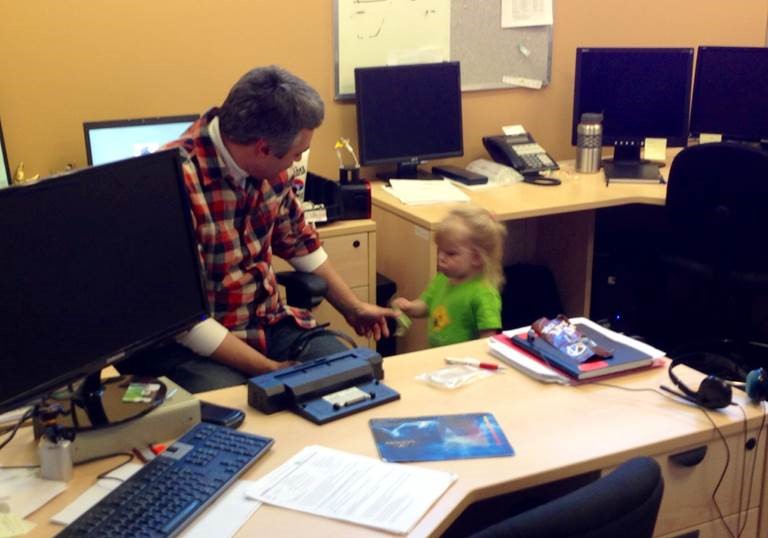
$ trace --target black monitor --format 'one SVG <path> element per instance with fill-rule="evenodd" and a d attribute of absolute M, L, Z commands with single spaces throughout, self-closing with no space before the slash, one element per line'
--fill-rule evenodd
<path fill-rule="evenodd" d="M 646 138 L 664 138 L 670 147 L 685 147 L 687 143 L 690 96 L 693 60 L 693 48 L 577 48 L 572 129 L 572 144 L 576 146 L 576 128 L 583 113 L 601 113 L 603 117 L 603 145 L 614 145 L 614 159 L 604 161 L 605 171 L 609 175 L 615 170 L 617 175 L 635 174 L 639 177 L 660 177 L 657 166 L 641 161 L 641 149 Z"/>
<path fill-rule="evenodd" d="M 703 133 L 720 134 L 724 139 L 757 142 L 768 140 L 768 47 L 716 47 L 702 46 L 698 48 L 691 109 L 691 122 L 690 131 L 693 136 L 699 136 Z"/>
<path fill-rule="evenodd" d="M 460 67 L 458 62 L 436 63 L 355 68 L 357 126 L 360 161 L 362 165 L 396 164 L 397 170 L 386 177 L 407 178 L 419 177 L 418 165 L 426 160 L 463 155 L 462 108 L 461 96 Z"/>
<path fill-rule="evenodd" d="M 102 389 L 98 382 L 100 370 L 154 344 L 161 342 L 208 317 L 208 308 L 178 150 L 167 150 L 146 156 L 94 167 L 28 184 L 16 185 L 0 190 L 0 372 L 0 413 L 37 401 L 71 382 L 79 386 L 78 402 L 86 409 L 92 425 L 106 425 L 99 399 Z M 131 409 L 106 417 L 106 422 L 118 422 L 131 417 Z"/>
<path fill-rule="evenodd" d="M 3 134 L 2 130 L 2 126 L 0 123 L 0 188 L 7 186 L 11 184 L 11 176 Z"/>
<path fill-rule="evenodd" d="M 155 151 L 164 144 L 177 139 L 192 123 L 198 119 L 197 115 L 174 116 L 87 122 L 83 124 L 85 139 L 87 163 L 91 165 L 97 165 L 146 154 Z"/>

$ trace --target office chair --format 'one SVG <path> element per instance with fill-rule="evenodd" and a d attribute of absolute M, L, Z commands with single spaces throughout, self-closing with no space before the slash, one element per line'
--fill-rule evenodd
<path fill-rule="evenodd" d="M 768 339 L 768 250 L 763 236 L 768 228 L 768 152 L 755 147 L 734 143 L 699 144 L 685 149 L 676 156 L 670 167 L 666 203 L 667 233 L 662 258 L 664 299 L 658 309 L 667 339 L 674 345 L 728 354 L 749 352 L 755 341 Z M 767 346 L 758 355 L 768 352 Z"/>
<path fill-rule="evenodd" d="M 473 538 L 511 538 L 518 537 L 561 538 L 575 536 L 582 538 L 650 538 L 653 533 L 663 493 L 664 483 L 659 466 L 654 459 L 646 457 L 636 457 L 622 464 L 609 474 L 581 488 L 549 502 L 509 518 L 472 535 Z"/>
<path fill-rule="evenodd" d="M 309 310 L 319 305 L 327 293 L 328 289 L 327 282 L 321 277 L 312 273 L 297 271 L 282 271 L 276 273 L 277 282 L 285 288 L 287 304 L 292 306 Z"/>

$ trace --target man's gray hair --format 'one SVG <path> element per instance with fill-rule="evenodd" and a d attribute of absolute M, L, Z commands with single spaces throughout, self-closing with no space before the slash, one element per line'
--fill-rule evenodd
<path fill-rule="evenodd" d="M 324 104 L 318 92 L 304 81 L 282 68 L 273 65 L 253 69 L 244 75 L 231 89 L 219 112 L 220 129 L 223 136 L 239 144 L 246 144 L 264 138 L 274 153 L 279 157 L 283 157 L 294 143 L 299 132 L 303 129 L 315 129 L 322 123 L 324 115 Z"/>

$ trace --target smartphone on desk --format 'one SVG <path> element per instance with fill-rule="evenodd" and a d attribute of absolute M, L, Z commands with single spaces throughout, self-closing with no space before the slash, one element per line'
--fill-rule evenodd
<path fill-rule="evenodd" d="M 510 135 L 487 136 L 482 139 L 484 146 L 493 160 L 497 162 L 514 168 L 524 176 L 538 175 L 544 172 L 560 169 L 557 164 L 540 145 L 536 143 L 532 136 L 527 133 Z"/>
<path fill-rule="evenodd" d="M 243 421 L 245 416 L 243 410 L 218 405 L 208 402 L 200 400 L 201 414 L 201 421 L 216 424 L 234 429 L 238 428 Z"/>

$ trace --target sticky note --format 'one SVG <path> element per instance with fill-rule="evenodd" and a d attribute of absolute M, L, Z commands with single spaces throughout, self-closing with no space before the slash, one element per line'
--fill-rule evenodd
<path fill-rule="evenodd" d="M 509 76 L 502 76 L 502 83 L 520 87 L 535 89 L 539 89 L 543 86 L 543 82 L 540 80 L 527 78 L 523 77 Z"/>
<path fill-rule="evenodd" d="M 525 129 L 523 126 L 518 124 L 519 125 L 510 125 L 502 126 L 502 131 L 505 135 L 510 136 L 516 135 L 525 134 Z"/>
<path fill-rule="evenodd" d="M 645 141 L 643 158 L 655 162 L 666 162 L 666 144 L 667 142 L 665 138 L 646 138 Z"/>
<path fill-rule="evenodd" d="M 714 143 L 722 141 L 722 134 L 710 133 L 701 133 L 699 137 L 699 144 L 708 143 Z"/>

